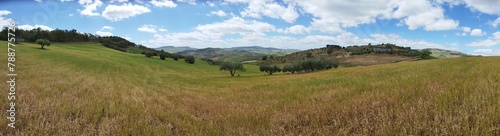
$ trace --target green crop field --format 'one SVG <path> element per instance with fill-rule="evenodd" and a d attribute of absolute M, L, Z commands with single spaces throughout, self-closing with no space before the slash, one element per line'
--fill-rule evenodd
<path fill-rule="evenodd" d="M 16 107 L 16 129 L 8 129 L 5 114 L 0 121 L 0 135 L 192 135 L 371 135 L 500 135 L 500 57 L 479 57 L 427 60 L 372 66 L 342 68 L 302 74 L 279 74 L 270 76 L 258 71 L 258 66 L 245 64 L 246 72 L 237 72 L 240 76 L 230 77 L 229 72 L 221 71 L 216 67 L 199 60 L 194 64 L 185 63 L 184 60 L 175 61 L 171 59 L 161 60 L 157 57 L 147 58 L 140 54 L 125 53 L 106 48 L 98 44 L 54 44 L 41 51 L 38 45 L 25 43 L 16 46 Z M 4 79 L 0 89 L 0 110 L 4 111 L 8 110 L 7 57 L 7 42 L 2 41 L 0 51 L 1 73 Z"/>

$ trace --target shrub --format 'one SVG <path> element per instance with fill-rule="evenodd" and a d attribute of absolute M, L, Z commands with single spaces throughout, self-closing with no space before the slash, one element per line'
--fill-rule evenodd
<path fill-rule="evenodd" d="M 196 63 L 195 62 L 195 60 L 194 56 L 186 56 L 185 58 L 185 62 L 192 64 Z"/>

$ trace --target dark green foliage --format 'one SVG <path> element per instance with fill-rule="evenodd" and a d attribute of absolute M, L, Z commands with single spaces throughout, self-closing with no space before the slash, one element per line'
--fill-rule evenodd
<path fill-rule="evenodd" d="M 205 61 L 210 65 L 221 65 L 222 63 L 222 61 L 215 61 L 211 59 L 203 58 L 200 60 Z"/>
<path fill-rule="evenodd" d="M 167 55 L 165 53 L 161 53 L 159 56 L 161 60 L 165 60 Z"/>
<path fill-rule="evenodd" d="M 307 58 L 312 58 L 312 53 L 311 52 L 307 52 L 306 55 Z"/>
<path fill-rule="evenodd" d="M 298 65 L 299 68 L 300 66 L 300 70 L 298 71 L 302 71 L 303 70 L 307 72 L 312 71 L 310 72 L 314 71 L 327 69 L 336 68 L 338 67 L 338 62 L 334 62 L 328 59 L 315 60 L 311 59 L 308 59 L 301 61 L 294 65 Z"/>
<path fill-rule="evenodd" d="M 153 54 L 154 53 L 149 52 L 145 53 L 145 56 L 150 58 L 151 56 L 152 58 Z"/>
<path fill-rule="evenodd" d="M 244 67 L 243 68 L 243 64 L 239 63 L 229 62 L 223 62 L 220 66 L 220 70 L 223 71 L 229 71 L 232 77 L 237 72 L 235 71 L 239 71 L 243 72 L 246 71 Z"/>
<path fill-rule="evenodd" d="M 291 72 L 293 74 L 298 71 L 301 71 L 301 69 L 299 65 L 297 64 L 289 64 L 284 66 L 282 71 L 285 72 Z"/>
<path fill-rule="evenodd" d="M 264 61 L 267 60 L 267 56 L 263 56 L 261 59 Z"/>
<path fill-rule="evenodd" d="M 420 52 L 420 57 L 423 59 L 431 59 L 436 58 L 431 56 L 431 54 L 433 53 L 428 50 L 423 50 L 421 51 Z"/>
<path fill-rule="evenodd" d="M 270 55 L 270 59 L 274 59 L 274 56 L 272 55 Z"/>
<path fill-rule="evenodd" d="M 195 57 L 193 56 L 186 56 L 185 58 L 185 62 L 192 64 L 196 63 L 195 62 Z"/>
<path fill-rule="evenodd" d="M 282 69 L 276 66 L 262 65 L 261 65 L 259 69 L 260 69 L 261 72 L 265 72 L 269 75 L 272 75 L 274 73 L 283 71 L 282 70 Z"/>
<path fill-rule="evenodd" d="M 49 40 L 45 39 L 37 39 L 36 42 L 37 44 L 41 45 L 41 49 L 44 49 L 44 46 L 50 46 L 51 44 L 51 42 Z"/>
<path fill-rule="evenodd" d="M 172 56 L 173 60 L 178 61 L 179 57 L 180 56 L 175 54 L 173 55 Z"/>
<path fill-rule="evenodd" d="M 142 51 L 141 54 L 146 54 L 146 52 Z"/>

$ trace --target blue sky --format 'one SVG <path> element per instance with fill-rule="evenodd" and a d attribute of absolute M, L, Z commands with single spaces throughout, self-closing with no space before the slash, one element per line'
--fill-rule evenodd
<path fill-rule="evenodd" d="M 19 29 L 31 29 L 37 27 L 48 30 L 57 29 L 75 29 L 80 32 L 97 34 L 104 36 L 113 35 L 123 37 L 132 41 L 149 47 L 172 46 L 188 46 L 197 48 L 216 47 L 255 46 L 300 49 L 320 48 L 328 44 L 338 44 L 344 46 L 365 44 L 394 43 L 400 46 L 407 46 L 418 49 L 429 48 L 439 48 L 460 51 L 471 54 L 500 56 L 500 1 L 492 0 L 335 0 L 201 0 L 101 0 L 0 0 L 0 25 L 5 26 L 9 20 L 16 20 Z"/>

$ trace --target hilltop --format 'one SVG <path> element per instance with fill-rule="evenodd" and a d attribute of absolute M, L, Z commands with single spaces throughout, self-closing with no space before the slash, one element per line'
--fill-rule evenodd
<path fill-rule="evenodd" d="M 164 50 L 166 52 L 172 53 L 176 53 L 189 50 L 195 50 L 198 48 L 193 48 L 186 46 L 182 47 L 170 46 L 161 46 L 163 47 L 154 48 L 157 50 Z"/>
<path fill-rule="evenodd" d="M 288 54 L 295 52 L 301 51 L 297 49 L 282 49 L 269 47 L 251 46 L 244 46 L 242 47 L 237 47 L 225 48 L 223 49 L 230 50 L 241 50 L 246 51 L 263 54 L 272 55 L 282 56 Z"/>

